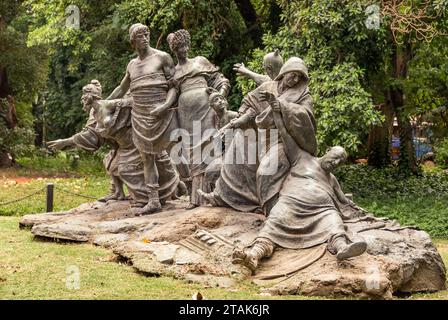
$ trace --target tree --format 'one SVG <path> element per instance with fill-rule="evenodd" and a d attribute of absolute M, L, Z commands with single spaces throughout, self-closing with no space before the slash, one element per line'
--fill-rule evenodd
<path fill-rule="evenodd" d="M 390 163 L 390 149 L 391 131 L 394 115 L 398 120 L 402 150 L 399 163 L 402 170 L 408 172 L 418 172 L 414 154 L 410 116 L 422 109 L 417 107 L 412 92 L 406 90 L 413 87 L 412 83 L 422 83 L 419 79 L 412 77 L 412 62 L 420 53 L 418 49 L 429 44 L 447 31 L 446 26 L 447 0 L 383 0 L 377 5 L 372 5 L 371 1 L 358 0 L 354 1 L 316 0 L 312 1 L 277 1 L 283 13 L 282 18 L 283 25 L 276 34 L 267 33 L 264 37 L 264 48 L 254 50 L 249 66 L 260 71 L 262 54 L 279 47 L 285 57 L 296 55 L 304 58 L 309 65 L 312 81 L 311 88 L 315 102 L 315 112 L 318 119 L 318 134 L 322 149 L 329 145 L 342 144 L 354 155 L 369 154 L 369 163 L 376 166 L 382 166 Z M 246 80 L 239 80 L 239 87 L 246 91 L 252 88 Z M 363 144 L 368 140 L 369 149 L 364 151 Z M 353 78 L 348 81 L 349 76 L 344 77 L 343 73 L 351 74 Z M 427 82 L 425 86 L 432 86 Z"/>
<path fill-rule="evenodd" d="M 378 67 L 374 62 L 381 49 L 376 40 L 375 36 L 368 31 L 364 24 L 365 19 L 364 8 L 360 2 L 344 1 L 316 0 L 295 2 L 277 1 L 282 11 L 282 25 L 276 34 L 267 33 L 264 37 L 264 48 L 254 50 L 251 61 L 247 64 L 262 73 L 262 55 L 279 47 L 284 59 L 293 56 L 302 57 L 308 65 L 311 77 L 310 89 L 313 96 L 318 127 L 318 137 L 320 152 L 324 152 L 328 146 L 339 145 L 344 146 L 352 156 L 364 153 L 363 146 L 371 125 L 381 123 L 383 119 L 374 107 L 372 96 L 367 89 L 369 80 L 368 75 L 377 71 Z M 238 84 L 244 93 L 254 88 L 247 80 L 239 79 Z"/>
<path fill-rule="evenodd" d="M 31 107 L 34 98 L 37 92 L 43 85 L 46 78 L 46 55 L 42 47 L 28 47 L 26 43 L 27 19 L 26 13 L 21 1 L 7 0 L 0 4 L 0 41 L 0 162 L 0 166 L 8 166 L 12 164 L 16 156 L 33 147 L 33 139 Z"/>
<path fill-rule="evenodd" d="M 141 0 L 124 1 L 120 0 L 109 0 L 98 2 L 83 0 L 74 1 L 70 0 L 35 0 L 28 1 L 33 13 L 29 36 L 29 44 L 43 44 L 48 46 L 51 59 L 46 108 L 48 112 L 48 119 L 52 124 L 48 135 L 53 138 L 71 135 L 82 126 L 85 118 L 79 102 L 80 88 L 92 79 L 96 78 L 101 81 L 105 95 L 113 90 L 122 78 L 128 62 L 134 55 L 129 43 L 128 30 L 131 24 L 139 22 L 149 25 L 151 32 L 151 46 L 170 52 L 165 39 L 169 33 L 177 29 L 184 28 L 190 31 L 192 38 L 192 55 L 203 55 L 220 67 L 231 80 L 235 78 L 232 68 L 233 64 L 241 60 L 248 50 L 254 47 L 253 32 L 248 31 L 256 21 L 249 20 L 249 15 L 245 15 L 246 21 L 241 13 L 251 3 L 246 1 L 190 0 L 159 0 L 155 1 Z M 65 27 L 65 8 L 69 5 L 77 5 L 80 10 L 80 29 L 74 29 Z M 240 94 L 234 91 L 229 99 L 237 105 Z M 244 5 L 238 8 L 237 3 Z"/>
<path fill-rule="evenodd" d="M 448 12 L 448 1 L 444 0 L 431 1 L 427 0 L 416 1 L 406 0 L 382 0 L 381 5 L 381 11 L 383 27 L 387 32 L 387 39 L 388 49 L 383 61 L 390 71 L 389 79 L 385 81 L 387 92 L 389 98 L 386 104 L 385 112 L 394 114 L 397 118 L 399 129 L 401 145 L 401 154 L 399 163 L 402 170 L 414 173 L 418 172 L 415 156 L 411 126 L 409 116 L 416 112 L 418 108 L 408 108 L 413 105 L 412 99 L 407 99 L 405 86 L 410 87 L 412 82 L 419 82 L 418 78 L 409 77 L 410 73 L 410 65 L 413 59 L 417 58 L 418 48 L 431 43 L 434 39 L 448 31 L 445 19 Z M 376 151 L 384 155 L 384 149 Z M 380 146 L 382 141 L 374 141 L 378 142 Z"/>

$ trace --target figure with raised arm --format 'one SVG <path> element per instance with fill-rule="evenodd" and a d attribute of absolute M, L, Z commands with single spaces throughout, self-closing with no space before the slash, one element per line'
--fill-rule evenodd
<path fill-rule="evenodd" d="M 259 74 L 252 71 L 245 67 L 244 63 L 239 63 L 235 64 L 233 70 L 237 72 L 237 74 L 248 78 L 252 80 L 259 86 L 264 83 L 275 79 L 279 73 L 283 65 L 283 60 L 280 54 L 278 48 L 274 52 L 267 53 L 263 58 L 263 66 L 266 74 Z"/>
<path fill-rule="evenodd" d="M 229 122 L 232 127 L 241 129 L 236 131 L 232 140 L 224 155 L 220 176 L 216 182 L 216 187 L 213 192 L 198 192 L 205 200 L 214 206 L 228 206 L 242 212 L 262 212 L 267 216 L 275 204 L 282 184 L 290 168 L 285 152 L 283 144 L 276 129 L 270 104 L 264 98 L 264 92 L 270 92 L 282 102 L 281 107 L 287 128 L 301 148 L 313 155 L 317 155 L 316 124 L 313 113 L 312 101 L 308 86 L 308 70 L 302 59 L 293 56 L 283 66 L 275 81 L 266 82 L 251 92 L 243 99 L 239 112 L 239 116 Z M 265 150 L 254 150 L 251 146 L 265 146 Z M 251 153 L 256 152 L 257 161 L 251 161 Z M 248 143 L 246 137 L 255 136 L 252 142 Z M 239 156 L 245 160 L 239 162 L 234 159 Z"/>

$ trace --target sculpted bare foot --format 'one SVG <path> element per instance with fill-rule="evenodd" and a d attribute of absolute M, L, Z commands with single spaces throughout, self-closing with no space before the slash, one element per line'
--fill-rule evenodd
<path fill-rule="evenodd" d="M 118 195 L 115 193 L 111 193 L 113 194 L 110 194 L 102 198 L 98 199 L 99 202 L 107 202 L 113 200 L 119 200 Z"/>
<path fill-rule="evenodd" d="M 159 201 L 149 201 L 144 207 L 139 209 L 136 211 L 136 215 L 141 216 L 141 215 L 145 215 L 155 213 L 159 211 L 161 211 L 162 207 Z"/>

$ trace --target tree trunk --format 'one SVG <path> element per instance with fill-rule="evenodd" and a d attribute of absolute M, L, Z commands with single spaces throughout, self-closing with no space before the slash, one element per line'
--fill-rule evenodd
<path fill-rule="evenodd" d="M 391 139 L 393 123 L 393 111 L 391 106 L 389 102 L 388 103 L 382 104 L 377 107 L 380 112 L 382 112 L 385 117 L 385 121 L 380 125 L 371 127 L 368 140 L 368 164 L 378 168 L 383 167 L 391 163 Z"/>
<path fill-rule="evenodd" d="M 392 107 L 397 118 L 400 136 L 400 155 L 399 164 L 401 169 L 414 173 L 418 173 L 418 167 L 416 161 L 412 132 L 412 127 L 410 123 L 409 117 L 404 110 L 404 95 L 402 85 L 398 83 L 392 83 L 389 89 Z M 411 46 L 409 43 L 403 46 L 400 46 L 396 44 L 393 45 L 393 54 L 392 56 L 393 70 L 392 78 L 399 81 L 406 79 L 408 71 L 408 64 L 412 56 Z"/>
<path fill-rule="evenodd" d="M 242 17 L 245 22 L 247 29 L 247 33 L 250 34 L 251 39 L 254 41 L 255 47 L 258 47 L 262 45 L 262 37 L 263 33 L 259 23 L 257 14 L 250 0 L 235 0 L 235 3 Z"/>

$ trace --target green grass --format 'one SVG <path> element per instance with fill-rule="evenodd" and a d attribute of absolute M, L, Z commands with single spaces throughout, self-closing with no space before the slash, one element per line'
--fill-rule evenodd
<path fill-rule="evenodd" d="M 19 217 L 25 214 L 45 212 L 45 197 L 44 192 L 20 202 L 4 206 L 0 205 L 0 299 L 189 299 L 193 293 L 199 291 L 209 299 L 260 299 L 271 298 L 259 294 L 259 289 L 248 283 L 240 283 L 236 291 L 206 287 L 164 277 L 150 278 L 137 274 L 131 266 L 114 261 L 114 255 L 108 250 L 88 244 L 74 244 L 47 242 L 35 240 L 29 231 L 18 229 Z M 349 168 L 350 176 L 346 172 L 340 180 L 345 192 L 354 192 L 354 201 L 376 215 L 389 217 L 407 225 L 416 225 L 434 236 L 445 238 L 435 240 L 446 265 L 448 261 L 448 192 L 445 179 L 446 175 L 404 178 L 400 180 L 383 172 L 371 171 L 364 167 Z M 0 203 L 21 197 L 41 188 L 49 182 L 55 183 L 57 187 L 55 191 L 55 211 L 68 210 L 90 200 L 61 192 L 58 188 L 99 198 L 109 192 L 109 178 L 101 173 L 82 176 L 82 167 L 61 170 L 48 159 L 42 162 L 48 169 L 35 169 L 30 164 L 17 170 L 0 170 Z M 67 270 L 71 265 L 80 269 L 80 290 L 69 290 L 66 286 Z M 436 293 L 412 295 L 409 299 L 448 299 L 448 290 Z M 282 299 L 310 299 L 302 296 L 283 296 Z"/>
<path fill-rule="evenodd" d="M 85 202 L 93 200 L 62 192 L 62 190 L 69 191 L 76 194 L 81 194 L 98 198 L 108 194 L 110 183 L 109 177 L 100 177 L 92 176 L 87 178 L 34 178 L 12 177 L 0 179 L 0 212 L 0 216 L 20 216 L 25 214 L 45 212 L 45 191 L 19 202 L 5 205 L 1 204 L 25 196 L 43 188 L 50 182 L 55 184 L 54 197 L 54 211 L 58 211 L 67 210 L 76 207 Z"/>
<path fill-rule="evenodd" d="M 108 250 L 88 244 L 69 244 L 35 240 L 29 231 L 18 229 L 19 217 L 0 217 L 0 299 L 190 299 L 193 294 L 199 291 L 208 299 L 265 299 L 252 284 L 246 283 L 239 284 L 237 290 L 232 291 L 215 288 L 205 288 L 201 285 L 193 284 L 165 277 L 146 277 L 136 273 L 132 267 L 122 263 L 115 262 L 113 254 Z M 67 269 L 74 265 L 80 270 L 80 290 L 71 290 L 66 287 Z M 305 299 L 305 297 L 296 296 L 283 298 Z"/>
<path fill-rule="evenodd" d="M 193 294 L 199 291 L 208 299 L 310 299 L 310 297 L 296 296 L 273 297 L 260 295 L 258 287 L 246 282 L 239 283 L 236 289 L 230 290 L 214 288 L 205 288 L 201 285 L 188 283 L 184 281 L 163 277 L 146 277 L 136 273 L 132 267 L 123 263 L 117 263 L 114 256 L 109 250 L 88 244 L 75 244 L 51 242 L 34 239 L 29 230 L 18 230 L 19 217 L 0 217 L 0 299 L 190 299 Z M 80 282 L 79 289 L 75 290 L 66 287 L 66 280 L 71 266 L 76 266 L 80 272 Z M 416 294 L 407 299 L 448 299 L 448 291 L 442 291 L 437 293 L 427 294 Z M 444 262 L 448 264 L 448 240 L 437 240 L 435 242 L 443 256 Z"/>

